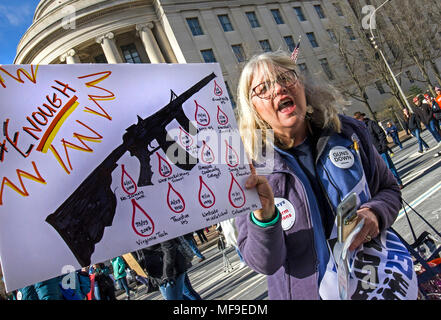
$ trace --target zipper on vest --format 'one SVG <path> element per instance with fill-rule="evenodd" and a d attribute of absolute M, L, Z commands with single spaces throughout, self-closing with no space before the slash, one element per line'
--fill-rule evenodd
<path fill-rule="evenodd" d="M 319 274 L 318 270 L 319 264 L 318 256 L 315 245 L 315 241 L 314 230 L 312 230 L 313 233 L 312 238 L 313 250 L 315 261 L 315 273 L 314 271 L 316 288 L 317 297 L 320 299 L 319 289 L 320 285 L 318 282 L 319 278 Z M 307 205 L 309 213 L 307 217 L 309 225 L 311 229 L 315 226 L 312 225 L 311 218 L 311 209 L 309 201 L 305 187 L 302 181 L 299 179 L 301 185 L 307 202 Z M 320 216 L 320 218 L 321 222 L 322 220 Z M 323 226 L 323 222 L 322 221 L 322 226 Z"/>
<path fill-rule="evenodd" d="M 293 297 L 291 291 L 291 281 L 289 273 L 288 276 L 285 271 L 285 276 L 287 277 L 288 287 L 288 291 L 289 299 L 292 300 L 293 300 Z M 290 259 L 286 258 L 286 261 L 288 269 L 289 271 L 290 265 L 289 260 Z"/>
<path fill-rule="evenodd" d="M 314 168 L 317 179 L 318 182 L 323 194 L 324 194 L 325 197 L 332 214 L 333 214 L 334 217 L 336 217 L 336 213 L 332 205 L 331 201 L 327 192 L 326 191 L 320 178 L 320 176 L 317 171 L 317 160 L 314 164 Z M 324 165 L 322 165 L 325 172 L 328 177 L 329 180 L 333 186 L 337 191 L 340 195 L 340 193 L 338 189 L 330 178 L 330 176 Z"/>
<path fill-rule="evenodd" d="M 315 247 L 315 241 L 314 236 L 313 234 L 311 241 L 312 239 L 312 248 L 315 260 L 316 263 L 314 267 L 315 273 L 315 281 L 317 288 L 317 295 L 320 299 L 319 291 L 318 276 L 318 268 L 319 264 L 318 257 Z M 302 181 L 298 178 L 297 178 L 301 185 L 307 202 L 307 206 L 309 213 L 307 216 L 308 225 L 311 229 L 313 228 L 310 215 L 311 215 L 311 210 L 305 187 Z M 294 175 L 289 171 L 287 170 L 278 170 L 280 171 L 275 171 L 272 173 L 281 173 L 288 174 L 292 176 Z M 291 290 L 291 287 L 290 278 L 288 274 L 288 283 L 289 295 L 292 300 Z M 287 259 L 288 271 L 289 269 L 289 260 Z"/>

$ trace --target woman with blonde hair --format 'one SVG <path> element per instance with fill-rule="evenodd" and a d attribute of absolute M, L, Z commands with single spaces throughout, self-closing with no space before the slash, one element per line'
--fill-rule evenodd
<path fill-rule="evenodd" d="M 337 280 L 334 251 L 337 235 L 335 220 L 338 205 L 348 194 L 357 193 L 357 218 L 361 228 L 349 247 L 351 253 L 349 267 L 351 280 L 345 288 L 349 299 L 416 298 L 416 277 L 414 273 L 396 273 L 396 278 L 383 282 L 392 271 L 386 264 L 387 249 L 386 238 L 397 238 L 388 229 L 396 219 L 400 206 L 400 191 L 395 179 L 372 144 L 367 130 L 361 122 L 337 113 L 337 107 L 343 107 L 343 101 L 337 92 L 329 85 L 317 85 L 301 76 L 296 64 L 287 53 L 279 51 L 255 56 L 245 65 L 240 78 L 238 89 L 239 127 L 246 151 L 258 169 L 261 150 L 270 147 L 274 148 L 273 171 L 265 177 L 257 175 L 252 165 L 252 174 L 246 184 L 247 189 L 256 187 L 263 207 L 235 220 L 239 231 L 238 242 L 239 248 L 247 264 L 258 272 L 268 275 L 268 293 L 270 299 L 339 299 L 343 284 Z M 359 277 L 366 262 L 375 270 L 378 282 L 377 287 L 364 286 Z M 401 250 L 398 264 L 407 270 L 410 257 L 404 245 L 393 242 Z M 405 283 L 407 290 L 400 287 Z"/>
<path fill-rule="evenodd" d="M 272 71 L 272 63 L 276 64 L 282 68 L 289 70 L 294 70 L 293 75 L 298 79 L 299 71 L 296 64 L 286 55 L 280 51 L 275 52 L 266 53 L 253 57 L 244 68 L 238 86 L 239 120 L 239 124 L 246 150 L 251 155 L 256 153 L 257 130 L 262 130 L 264 135 L 266 130 L 277 129 L 271 127 L 271 124 L 266 122 L 258 112 L 254 106 L 252 100 L 256 95 L 251 92 L 250 84 L 256 70 L 263 74 L 267 82 L 274 82 L 276 76 Z M 336 103 L 343 105 L 345 102 L 335 89 L 328 85 L 324 88 L 319 86 L 314 86 L 303 76 L 301 82 L 305 84 L 305 97 L 309 103 L 306 108 L 307 113 L 299 117 L 308 117 L 315 111 L 315 117 L 309 119 L 318 127 L 323 128 L 332 128 L 339 132 L 340 130 L 340 121 L 337 114 Z M 292 146 L 294 142 L 294 136 L 289 137 L 280 135 L 276 135 L 276 143 L 283 148 Z M 265 88 L 262 83 L 259 88 Z"/>

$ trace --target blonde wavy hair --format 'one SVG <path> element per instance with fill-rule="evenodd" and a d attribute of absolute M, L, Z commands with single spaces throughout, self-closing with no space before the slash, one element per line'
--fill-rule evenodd
<path fill-rule="evenodd" d="M 332 129 L 339 133 L 341 129 L 341 125 L 336 107 L 334 107 L 340 103 L 346 104 L 341 95 L 333 87 L 328 84 L 317 85 L 300 73 L 297 66 L 288 53 L 280 50 L 279 51 L 262 53 L 251 58 L 243 68 L 239 81 L 237 90 L 238 104 L 238 118 L 239 128 L 246 152 L 253 160 L 257 160 L 259 152 L 269 143 L 273 143 L 278 147 L 282 149 L 289 149 L 294 145 L 294 139 L 290 142 L 283 141 L 276 135 L 269 132 L 272 128 L 257 112 L 251 100 L 252 92 L 251 84 L 255 73 L 260 72 L 264 74 L 265 80 L 273 82 L 276 75 L 274 69 L 282 68 L 295 71 L 299 76 L 299 80 L 303 85 L 305 89 L 307 108 L 307 114 L 306 119 L 309 128 L 313 127 L 323 129 Z"/>

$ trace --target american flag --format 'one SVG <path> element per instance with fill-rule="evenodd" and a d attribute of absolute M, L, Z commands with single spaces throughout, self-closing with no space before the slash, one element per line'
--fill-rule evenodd
<path fill-rule="evenodd" d="M 299 50 L 301 37 L 300 35 L 299 40 L 293 51 L 291 55 L 291 59 L 295 62 L 297 61 L 299 53 Z"/>

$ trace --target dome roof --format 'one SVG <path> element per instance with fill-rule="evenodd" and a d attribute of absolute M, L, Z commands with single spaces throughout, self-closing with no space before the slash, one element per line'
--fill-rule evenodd
<path fill-rule="evenodd" d="M 40 0 L 35 12 L 33 22 L 21 39 L 17 48 L 17 53 L 14 63 L 20 64 L 24 63 L 50 63 L 65 51 L 87 41 L 94 43 L 95 37 L 117 28 L 121 29 L 143 21 L 155 19 L 156 15 L 152 5 L 153 0 Z"/>
<path fill-rule="evenodd" d="M 89 0 L 85 1 L 71 0 L 41 0 L 37 6 L 34 16 L 34 22 L 40 19 L 45 17 L 53 12 L 60 10 L 65 12 L 65 13 L 69 14 L 69 11 L 77 10 L 86 6 L 89 6 L 97 3 L 107 1 L 105 0 Z"/>

